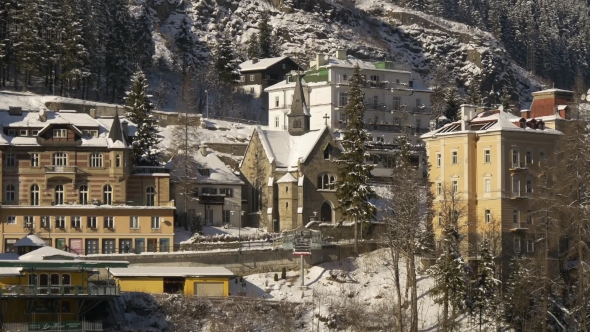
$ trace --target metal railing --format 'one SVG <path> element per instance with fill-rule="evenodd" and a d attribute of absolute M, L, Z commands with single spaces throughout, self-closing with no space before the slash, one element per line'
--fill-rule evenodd
<path fill-rule="evenodd" d="M 77 171 L 77 166 L 62 166 L 53 165 L 49 166 L 45 166 L 45 172 L 48 173 L 76 173 Z"/>
<path fill-rule="evenodd" d="M 114 285 L 98 285 L 88 284 L 87 286 L 73 285 L 64 285 L 54 286 L 50 285 L 46 286 L 30 285 L 3 285 L 0 289 L 0 296 L 28 296 L 59 295 L 63 296 L 68 295 L 88 295 L 94 296 L 109 295 L 111 296 L 120 294 L 120 290 L 118 286 Z"/>
<path fill-rule="evenodd" d="M 165 173 L 170 173 L 170 169 L 160 166 L 137 166 L 132 169 L 132 174 L 146 174 Z"/>
<path fill-rule="evenodd" d="M 102 322 L 98 321 L 97 322 L 81 321 L 70 322 L 66 321 L 67 322 L 41 322 L 43 323 L 36 322 L 2 323 L 1 325 L 2 331 L 9 332 L 22 332 L 45 331 L 69 331 L 73 330 L 90 332 L 88 331 L 104 331 Z"/>

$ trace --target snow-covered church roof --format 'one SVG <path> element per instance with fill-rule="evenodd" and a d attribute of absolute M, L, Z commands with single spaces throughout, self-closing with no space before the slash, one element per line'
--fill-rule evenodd
<path fill-rule="evenodd" d="M 224 162 L 220 160 L 214 152 L 205 147 L 201 147 L 199 151 L 192 156 L 190 162 L 191 171 L 190 176 L 193 177 L 195 182 L 199 184 L 218 184 L 243 185 L 244 183 Z M 178 163 L 181 163 L 184 157 L 183 155 L 177 155 L 167 164 L 167 168 L 171 169 L 171 175 L 174 177 L 183 177 L 183 167 Z M 204 170 L 208 170 L 208 176 L 206 171 L 201 173 L 199 170 Z"/>

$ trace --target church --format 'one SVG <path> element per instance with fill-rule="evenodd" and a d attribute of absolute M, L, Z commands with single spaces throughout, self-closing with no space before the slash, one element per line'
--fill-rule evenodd
<path fill-rule="evenodd" d="M 249 225 L 262 227 L 270 231 L 277 232 L 299 228 L 311 221 L 336 222 L 342 220 L 336 195 L 337 189 L 337 173 L 338 165 L 336 161 L 342 148 L 327 125 L 322 129 L 310 131 L 310 115 L 301 83 L 301 78 L 298 74 L 292 103 L 287 115 L 288 121 L 288 130 L 270 130 L 259 127 L 255 129 L 239 168 L 246 180 L 246 193 L 243 197 L 248 197 L 247 217 Z"/>

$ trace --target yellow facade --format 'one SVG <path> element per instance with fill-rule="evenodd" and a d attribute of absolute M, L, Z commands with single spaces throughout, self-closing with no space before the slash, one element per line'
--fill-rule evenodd
<path fill-rule="evenodd" d="M 167 278 L 161 277 L 116 277 L 118 283 L 122 292 L 137 292 L 154 293 L 159 294 L 164 293 L 164 283 Z M 198 284 L 221 284 L 220 286 L 223 290 L 221 296 L 229 296 L 229 277 L 188 277 L 184 278 L 180 278 L 183 282 L 183 294 L 188 295 L 197 295 L 195 285 Z"/>
<path fill-rule="evenodd" d="M 477 260 L 477 246 L 484 237 L 494 241 L 499 250 L 498 255 L 510 256 L 516 253 L 535 253 L 535 226 L 537 222 L 533 216 L 533 201 L 539 194 L 539 178 L 545 158 L 553 154 L 561 133 L 550 128 L 522 128 L 518 126 L 519 119 L 500 111 L 492 112 L 468 107 L 462 107 L 463 119 L 472 120 L 466 123 L 462 120 L 422 136 L 426 144 L 426 150 L 430 165 L 429 175 L 434 198 L 433 228 L 438 248 L 442 227 L 439 223 L 439 215 L 443 199 L 440 190 L 451 190 L 455 184 L 458 191 L 459 205 L 462 209 L 459 225 L 460 230 L 465 236 L 462 245 L 463 254 L 471 260 Z"/>

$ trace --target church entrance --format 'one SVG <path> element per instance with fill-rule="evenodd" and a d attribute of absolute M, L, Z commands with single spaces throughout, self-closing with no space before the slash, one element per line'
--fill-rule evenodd
<path fill-rule="evenodd" d="M 322 204 L 321 209 L 320 216 L 320 220 L 323 222 L 332 222 L 332 208 L 330 204 L 327 201 Z"/>

